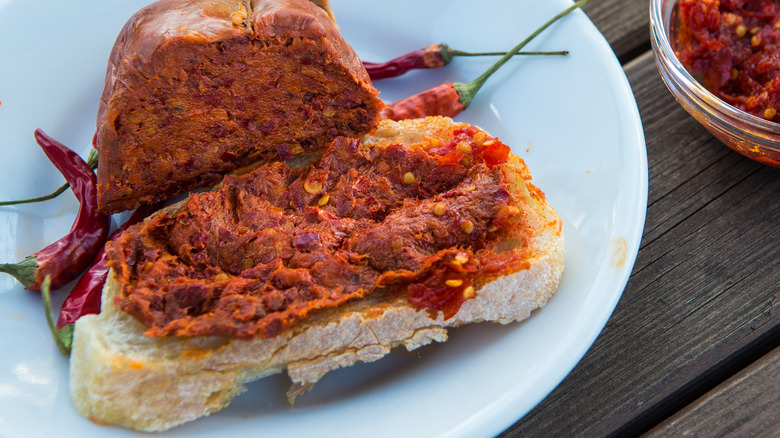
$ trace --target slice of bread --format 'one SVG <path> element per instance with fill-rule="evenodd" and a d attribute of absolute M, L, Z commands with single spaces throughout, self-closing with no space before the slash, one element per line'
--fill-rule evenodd
<path fill-rule="evenodd" d="M 320 312 L 284 330 L 276 337 L 241 340 L 222 336 L 154 337 L 145 334 L 148 328 L 116 305 L 113 298 L 121 294 L 121 279 L 111 274 L 105 290 L 101 314 L 85 316 L 76 323 L 71 361 L 71 394 L 78 412 L 97 423 L 118 425 L 144 431 L 161 431 L 222 409 L 243 389 L 244 383 L 285 370 L 294 384 L 287 396 L 291 399 L 308 389 L 329 371 L 361 362 L 371 362 L 381 358 L 400 345 L 411 351 L 434 341 L 441 342 L 447 340 L 447 328 L 474 322 L 490 321 L 504 324 L 528 318 L 533 310 L 542 307 L 557 288 L 563 269 L 563 235 L 560 219 L 539 190 L 531 184 L 531 175 L 522 160 L 511 154 L 501 169 L 511 189 L 508 202 L 522 220 L 512 225 L 500 244 L 507 255 L 523 253 L 523 267 L 476 284 L 475 295 L 465 300 L 455 315 L 446 319 L 442 313 L 412 305 L 404 295 L 375 293 Z M 399 143 L 429 147 L 431 142 L 459 126 L 445 117 L 399 122 L 383 121 L 373 134 L 362 139 L 362 144 L 378 147 Z"/>

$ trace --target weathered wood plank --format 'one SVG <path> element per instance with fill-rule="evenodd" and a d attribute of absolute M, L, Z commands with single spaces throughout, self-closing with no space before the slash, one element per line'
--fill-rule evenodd
<path fill-rule="evenodd" d="M 780 428 L 780 366 L 780 348 L 776 348 L 758 361 L 736 375 L 649 432 L 646 437 L 713 436 L 743 436 L 748 437 L 776 436 Z"/>
<path fill-rule="evenodd" d="M 604 36 L 621 62 L 627 62 L 641 53 L 650 49 L 649 34 L 648 0 L 592 0 L 582 8 Z"/>
<path fill-rule="evenodd" d="M 779 343 L 780 313 L 772 309 L 780 300 L 780 234 L 776 228 L 780 221 L 780 170 L 763 166 L 730 151 L 707 132 L 676 103 L 659 78 L 650 52 L 625 67 L 635 93 L 646 134 L 650 172 L 650 190 L 646 229 L 634 271 L 615 313 L 585 358 L 546 400 L 506 432 L 506 436 L 604 436 L 616 432 L 641 433 L 657 424 L 752 361 L 751 355 L 761 351 L 758 347 Z"/>

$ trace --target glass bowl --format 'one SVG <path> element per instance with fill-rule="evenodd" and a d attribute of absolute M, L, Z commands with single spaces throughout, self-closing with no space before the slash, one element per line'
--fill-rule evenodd
<path fill-rule="evenodd" d="M 773 166 L 780 167 L 780 124 L 751 115 L 728 104 L 703 87 L 685 68 L 677 58 L 670 43 L 670 29 L 678 15 L 677 0 L 650 0 L 650 21 L 652 46 L 658 68 L 666 85 L 679 103 L 700 123 L 716 137 L 734 150 L 756 161 Z"/>

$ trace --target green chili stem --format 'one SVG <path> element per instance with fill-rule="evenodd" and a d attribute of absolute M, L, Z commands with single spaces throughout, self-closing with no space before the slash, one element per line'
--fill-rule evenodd
<path fill-rule="evenodd" d="M 91 149 L 89 155 L 88 153 L 87 163 L 92 169 L 96 169 L 98 165 L 98 159 L 99 157 L 97 149 L 93 148 L 94 149 Z"/>
<path fill-rule="evenodd" d="M 467 57 L 486 56 L 501 56 L 506 54 L 506 52 L 468 52 L 456 50 L 450 50 L 449 53 L 452 56 L 463 56 Z M 515 53 L 515 55 L 567 55 L 569 52 L 565 50 L 559 51 L 528 51 Z"/>
<path fill-rule="evenodd" d="M 66 183 L 50 194 L 38 197 L 19 200 L 9 201 L 4 201 L 0 202 L 0 206 L 4 206 L 15 205 L 40 202 L 52 199 L 58 196 L 65 191 L 70 187 L 68 183 Z"/>
<path fill-rule="evenodd" d="M 5 273 L 10 275 L 17 279 L 25 288 L 29 287 L 35 283 L 35 273 L 38 267 L 38 264 L 34 256 L 28 256 L 21 262 L 13 264 L 0 264 L 0 273 Z"/>
<path fill-rule="evenodd" d="M 51 282 L 51 276 L 47 275 L 41 285 L 42 300 L 46 318 L 51 333 L 58 348 L 63 355 L 68 356 L 71 350 L 73 333 L 73 325 L 71 324 L 67 325 L 60 330 L 57 330 L 51 310 L 50 290 Z"/>
<path fill-rule="evenodd" d="M 67 190 L 71 186 L 67 183 L 66 183 L 50 194 L 37 197 L 10 201 L 0 201 L 0 206 L 6 206 L 41 202 L 55 198 Z M 95 148 L 91 149 L 87 159 L 87 164 L 94 169 L 96 169 L 98 164 L 98 154 Z"/>
<path fill-rule="evenodd" d="M 579 8 L 586 4 L 589 0 L 581 0 L 549 20 L 524 40 L 507 53 L 485 72 L 471 82 L 467 83 L 454 83 L 453 86 L 459 94 L 461 103 L 465 106 L 468 107 L 476 94 L 490 76 L 502 66 L 532 40 L 551 25 L 574 10 Z"/>

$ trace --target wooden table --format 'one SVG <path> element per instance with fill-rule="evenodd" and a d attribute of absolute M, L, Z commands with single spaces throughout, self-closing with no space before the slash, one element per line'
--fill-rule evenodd
<path fill-rule="evenodd" d="M 584 9 L 609 42 L 623 66 L 635 94 L 646 137 L 649 171 L 648 209 L 643 238 L 631 278 L 616 309 L 599 338 L 576 368 L 540 405 L 506 431 L 504 436 L 554 437 L 575 436 L 679 436 L 690 433 L 694 436 L 778 436 L 780 432 L 780 308 L 780 232 L 780 169 L 764 166 L 731 151 L 689 116 L 666 89 L 656 68 L 649 37 L 648 0 L 592 0 Z"/>

